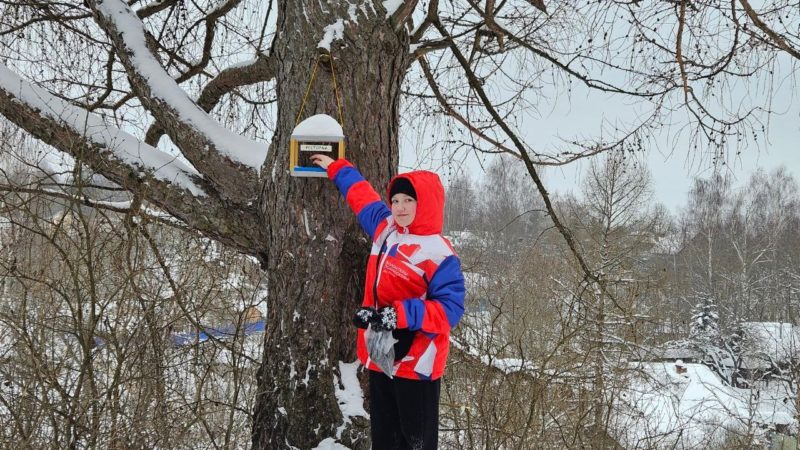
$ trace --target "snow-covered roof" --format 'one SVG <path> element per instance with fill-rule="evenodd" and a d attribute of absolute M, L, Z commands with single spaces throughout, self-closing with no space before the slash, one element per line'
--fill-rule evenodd
<path fill-rule="evenodd" d="M 221 340 L 229 339 L 235 337 L 238 333 L 247 336 L 257 333 L 262 333 L 265 329 L 265 323 L 263 319 L 258 321 L 238 326 L 235 324 L 230 324 L 223 327 L 215 328 L 210 327 L 196 332 L 176 333 L 171 335 L 171 339 L 174 345 L 179 346 L 191 345 L 195 343 L 201 343 L 213 338 Z"/>
<path fill-rule="evenodd" d="M 265 323 L 263 319 L 255 322 L 249 323 L 239 326 L 235 324 L 231 324 L 221 327 L 209 327 L 205 328 L 201 331 L 194 331 L 171 334 L 170 339 L 173 345 L 177 347 L 190 346 L 196 344 L 205 342 L 211 339 L 216 340 L 225 340 L 230 339 L 238 335 L 249 336 L 256 334 L 263 333 L 265 329 Z M 104 339 L 96 336 L 94 339 L 96 347 L 103 347 L 106 343 Z"/>
<path fill-rule="evenodd" d="M 789 323 L 769 322 L 745 322 L 741 324 L 745 339 L 743 347 L 746 354 L 756 354 L 761 353 L 777 361 L 785 361 L 790 359 L 793 354 L 795 358 L 800 357 L 800 328 L 796 327 Z"/>
<path fill-rule="evenodd" d="M 757 353 L 755 354 L 747 354 L 742 356 L 740 366 L 741 368 L 751 370 L 766 370 L 770 369 L 774 366 L 773 362 L 777 362 L 763 353 Z"/>
<path fill-rule="evenodd" d="M 687 348 L 665 348 L 660 354 L 660 359 L 665 360 L 695 360 L 699 359 L 703 356 L 699 351 Z"/>
<path fill-rule="evenodd" d="M 660 362 L 656 363 L 641 363 L 631 367 L 637 371 L 617 397 L 612 424 L 615 436 L 624 448 L 706 448 L 713 442 L 721 440 L 728 431 L 741 431 L 750 423 L 766 425 L 784 425 L 794 423 L 794 401 L 786 401 L 788 393 L 780 389 L 759 392 L 727 386 L 707 367 L 701 364 L 680 364 Z"/>

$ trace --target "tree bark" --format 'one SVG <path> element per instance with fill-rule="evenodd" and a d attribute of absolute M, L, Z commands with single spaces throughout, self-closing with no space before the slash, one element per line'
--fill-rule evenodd
<path fill-rule="evenodd" d="M 409 62 L 408 39 L 405 33 L 394 33 L 380 5 L 357 9 L 358 23 L 348 22 L 347 2 L 337 6 L 328 3 L 322 11 L 317 1 L 280 1 L 278 9 L 278 33 L 272 55 L 276 58 L 278 107 L 277 129 L 262 173 L 264 177 L 261 206 L 268 228 L 268 274 L 269 293 L 263 361 L 258 374 L 259 388 L 255 405 L 252 443 L 254 448 L 315 448 L 324 438 L 335 437 L 352 448 L 370 448 L 366 423 L 354 423 L 337 432 L 344 421 L 334 394 L 334 376 L 338 376 L 338 361 L 355 361 L 355 333 L 350 318 L 363 296 L 363 274 L 370 243 L 332 183 L 322 178 L 290 178 L 288 171 L 288 150 L 290 137 L 319 51 L 317 45 L 325 35 L 324 27 L 344 18 L 344 38 L 330 44 L 342 103 L 347 156 L 380 193 L 397 168 L 400 88 Z M 331 69 L 324 64 L 319 68 L 301 120 L 319 112 L 338 118 Z"/>

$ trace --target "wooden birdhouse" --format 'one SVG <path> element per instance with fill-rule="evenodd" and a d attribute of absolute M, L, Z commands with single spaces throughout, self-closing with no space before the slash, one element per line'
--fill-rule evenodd
<path fill-rule="evenodd" d="M 328 155 L 334 160 L 344 158 L 345 152 L 345 142 L 342 127 L 334 118 L 325 114 L 317 114 L 306 119 L 298 124 L 293 131 L 290 141 L 290 148 L 289 167 L 291 176 L 300 177 L 327 177 L 325 170 L 313 164 L 310 160 L 310 156 L 319 153 Z"/>

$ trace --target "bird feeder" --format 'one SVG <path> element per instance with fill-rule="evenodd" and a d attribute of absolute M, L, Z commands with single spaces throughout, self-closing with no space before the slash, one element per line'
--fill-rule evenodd
<path fill-rule="evenodd" d="M 316 154 L 325 154 L 335 160 L 345 157 L 345 144 L 343 131 L 341 125 L 333 118 L 325 114 L 317 114 L 306 119 L 297 125 L 292 133 L 290 141 L 290 150 L 289 167 L 291 176 L 300 177 L 327 177 L 326 170 L 319 167 L 311 162 L 310 156 Z"/>

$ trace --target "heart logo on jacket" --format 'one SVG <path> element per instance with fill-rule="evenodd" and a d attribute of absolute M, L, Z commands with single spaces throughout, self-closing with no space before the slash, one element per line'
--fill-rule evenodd
<path fill-rule="evenodd" d="M 398 247 L 398 253 L 402 256 L 408 261 L 411 261 L 411 259 L 420 249 L 420 244 L 403 244 Z"/>

